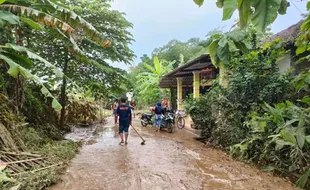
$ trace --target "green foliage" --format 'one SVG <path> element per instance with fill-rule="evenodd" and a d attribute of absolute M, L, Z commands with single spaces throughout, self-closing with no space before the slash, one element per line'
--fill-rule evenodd
<path fill-rule="evenodd" d="M 58 128 L 58 111 L 63 107 L 57 102 L 60 92 L 60 86 L 62 82 L 64 87 L 75 93 L 85 91 L 93 98 L 100 99 L 108 99 L 111 93 L 122 93 L 126 91 L 126 71 L 110 66 L 110 62 L 131 62 L 134 57 L 133 53 L 128 46 L 133 40 L 132 36 L 128 30 L 133 25 L 127 21 L 122 13 L 110 9 L 109 1 L 94 0 L 90 1 L 80 0 L 65 1 L 47 0 L 10 0 L 0 1 L 0 107 L 1 149 L 21 150 L 38 153 L 50 159 L 52 163 L 65 163 L 75 155 L 79 146 L 78 144 L 70 141 L 61 141 L 57 142 L 54 140 L 63 140 L 64 128 Z M 26 174 L 17 179 L 21 189 L 42 189 L 57 181 L 60 167 L 52 167 L 54 168 L 32 174 Z M 86 115 L 86 119 L 94 120 L 98 110 L 91 105 L 91 109 L 84 105 L 85 101 L 75 101 L 74 106 L 68 104 L 70 120 L 82 119 Z M 72 110 L 82 111 L 78 114 L 72 114 Z M 62 100 L 66 100 L 66 91 L 64 91 Z"/>
<path fill-rule="evenodd" d="M 211 92 L 204 96 L 200 96 L 199 100 L 193 98 L 192 96 L 185 100 L 184 108 L 186 111 L 191 117 L 194 123 L 198 128 L 202 130 L 201 135 L 202 136 L 210 138 L 211 134 L 212 127 L 215 125 L 214 120 L 212 116 L 212 102 L 208 100 L 210 99 L 208 98 L 213 98 L 213 91 L 211 91 Z"/>
<path fill-rule="evenodd" d="M 129 63 L 133 61 L 134 56 L 133 51 L 129 49 L 128 45 L 133 42 L 133 37 L 129 31 L 128 31 L 133 25 L 125 19 L 124 14 L 120 12 L 115 10 L 111 10 L 109 3 L 109 1 L 93 0 L 72 0 L 67 2 L 75 13 L 80 15 L 87 20 L 101 33 L 108 39 L 112 42 L 112 46 L 109 48 L 101 48 L 97 46 L 89 41 L 84 40 L 81 45 L 83 46 L 83 51 L 87 52 L 87 54 L 91 54 L 97 62 L 108 59 L 119 62 Z"/>
<path fill-rule="evenodd" d="M 223 34 L 214 34 L 210 37 L 205 45 L 208 47 L 208 51 L 210 55 L 212 62 L 216 67 L 220 64 L 218 63 L 223 63 L 227 66 L 229 64 L 233 53 L 234 53 L 238 50 L 243 51 L 241 52 L 246 53 L 248 50 L 246 45 L 244 42 L 247 34 L 243 31 L 237 30 L 233 30 L 235 31 L 225 33 Z"/>
<path fill-rule="evenodd" d="M 43 155 L 50 158 L 55 162 L 63 162 L 65 163 L 72 159 L 76 154 L 81 144 L 76 142 L 70 141 L 66 141 L 64 142 L 57 142 L 49 143 L 45 144 L 39 152 Z"/>
<path fill-rule="evenodd" d="M 193 119 L 196 125 L 203 130 L 203 136 L 207 137 L 209 141 L 219 146 L 227 149 L 232 145 L 240 142 L 241 138 L 243 140 L 248 132 L 248 128 L 244 124 L 249 114 L 254 110 L 259 111 L 260 104 L 264 102 L 275 103 L 286 99 L 289 95 L 290 89 L 288 86 L 290 82 L 290 77 L 282 75 L 278 73 L 278 69 L 276 63 L 277 58 L 282 56 L 285 52 L 280 43 L 275 43 L 267 48 L 252 51 L 247 54 L 242 55 L 235 53 L 230 62 L 230 70 L 229 83 L 228 87 L 224 89 L 215 86 L 204 96 L 199 99 L 189 103 L 185 107 Z"/>
<path fill-rule="evenodd" d="M 127 31 L 132 25 L 124 17 L 120 12 L 111 10 L 108 2 L 92 0 L 92 2 L 81 0 L 77 1 L 67 1 L 68 6 L 75 12 L 87 19 L 100 33 L 105 35 L 107 39 L 113 42 L 112 46 L 108 48 L 103 48 L 86 37 L 81 36 L 69 38 L 62 35 L 56 35 L 56 40 L 54 31 L 36 32 L 33 31 L 27 35 L 31 40 L 29 46 L 39 52 L 51 62 L 55 63 L 56 66 L 63 69 L 66 62 L 68 67 L 66 74 L 70 79 L 67 84 L 67 91 L 77 93 L 84 91 L 91 91 L 96 98 L 106 98 L 113 93 L 123 93 L 128 90 L 125 88 L 128 84 L 126 76 L 126 72 L 120 69 L 110 66 L 108 62 L 114 61 L 127 63 L 131 62 L 134 56 L 128 46 L 133 40 L 131 34 Z M 35 70 L 36 74 L 42 76 L 48 75 L 52 78 L 49 82 L 58 90 L 60 81 L 54 78 L 41 67 Z M 70 47 L 73 42 L 74 44 L 73 53 Z"/>
<path fill-rule="evenodd" d="M 10 66 L 7 72 L 13 77 L 15 78 L 19 76 L 19 74 L 23 76 L 25 79 L 29 79 L 34 81 L 36 83 L 41 86 L 41 90 L 42 94 L 48 97 L 53 99 L 52 103 L 52 107 L 56 110 L 60 110 L 62 107 L 58 101 L 56 99 L 50 92 L 46 87 L 43 81 L 37 76 L 32 74 L 29 70 L 17 63 L 7 56 L 5 55 L 9 55 L 16 56 L 15 54 L 8 51 L 3 51 L 6 54 L 1 54 L 0 55 L 0 59 L 1 59 L 8 63 L 9 67 Z M 12 44 L 8 44 L 5 46 L 3 46 L 0 48 L 14 50 L 18 52 L 25 52 L 29 58 L 41 61 L 42 62 L 47 66 L 53 69 L 55 73 L 58 72 L 63 76 L 63 73 L 60 71 L 53 65 L 43 58 L 33 53 L 26 48 L 25 47 L 17 46 Z M 30 64 L 32 63 L 29 59 Z"/>
<path fill-rule="evenodd" d="M 32 151 L 43 156 L 44 157 L 48 158 L 50 162 L 55 164 L 59 163 L 62 164 L 66 164 L 76 155 L 81 144 L 76 142 L 70 141 L 52 141 L 51 128 L 50 129 L 45 126 L 40 126 L 41 128 L 37 129 L 30 127 L 26 127 L 20 128 L 23 134 L 21 138 L 28 148 L 28 151 Z M 26 173 L 15 179 L 20 184 L 20 188 L 26 190 L 39 189 L 43 189 L 55 183 L 59 180 L 60 176 L 59 174 L 63 171 L 63 167 L 53 167 L 52 169 L 42 171 L 34 173 Z"/>
<path fill-rule="evenodd" d="M 303 188 L 305 188 L 308 180 L 310 176 L 310 169 L 308 169 L 297 181 L 296 183 L 298 187 Z"/>
<path fill-rule="evenodd" d="M 287 0 L 217 0 L 216 4 L 218 7 L 223 9 L 223 20 L 229 20 L 234 13 L 237 9 L 239 13 L 239 24 L 241 28 L 245 28 L 250 22 L 253 23 L 256 28 L 261 31 L 265 30 L 269 25 L 273 23 L 279 14 L 286 14 L 286 11 L 289 4 Z M 200 6 L 205 2 L 201 0 L 194 0 L 195 3 Z"/>
<path fill-rule="evenodd" d="M 194 1 L 198 6 L 202 6 L 204 2 L 204 0 L 194 0 Z"/>
<path fill-rule="evenodd" d="M 21 183 L 21 189 L 29 190 L 36 189 L 43 189 L 50 186 L 50 185 L 55 184 L 59 179 L 60 181 L 60 176 L 59 174 L 63 171 L 63 167 L 55 167 L 54 169 L 50 170 L 44 170 L 40 172 L 36 172 L 36 174 L 35 175 L 31 174 L 26 174 L 21 176 L 20 179 L 16 179 Z M 70 141 L 66 141 L 68 142 L 63 142 L 49 143 L 45 144 L 39 152 L 40 154 L 49 158 L 50 158 L 53 163 L 63 163 L 65 164 L 69 162 L 77 153 L 80 146 L 80 144 Z"/>
<path fill-rule="evenodd" d="M 278 15 L 279 14 L 285 14 L 288 3 L 286 0 L 257 0 L 251 2 L 252 6 L 255 10 L 251 18 L 251 20 L 255 27 L 262 31 L 263 30 L 267 28 L 267 26 L 274 22 Z M 248 10 L 250 7 L 249 5 Z"/>
<path fill-rule="evenodd" d="M 207 48 L 202 45 L 206 42 L 198 38 L 192 38 L 187 41 L 183 42 L 176 40 L 171 40 L 165 45 L 161 47 L 155 49 L 152 53 L 152 57 L 157 57 L 162 63 L 162 67 L 170 72 L 174 68 L 181 66 L 207 52 Z M 152 105 L 157 101 L 158 101 L 164 96 L 169 97 L 168 91 L 164 90 L 160 90 L 158 86 L 159 79 L 155 79 L 154 77 L 150 77 L 151 83 L 153 85 L 147 85 L 149 87 L 146 91 L 144 87 L 140 87 L 141 81 L 137 80 L 137 76 L 142 75 L 147 75 L 152 72 L 150 68 L 153 68 L 154 63 L 150 57 L 144 54 L 141 58 L 141 63 L 134 67 L 130 67 L 130 72 L 128 77 L 132 84 L 135 98 L 139 107 L 144 108 L 144 106 Z M 171 68 L 169 62 L 173 62 Z M 140 93 L 144 90 L 145 92 Z M 142 83 L 145 85 L 147 83 Z M 151 80 L 154 79 L 154 81 Z"/>
<path fill-rule="evenodd" d="M 153 57 L 157 56 L 159 59 L 164 60 L 171 61 L 169 62 L 175 61 L 174 65 L 173 63 L 173 68 L 177 67 L 181 64 L 180 59 L 181 54 L 183 57 L 183 62 L 186 63 L 191 60 L 196 58 L 207 52 L 207 51 L 202 45 L 205 41 L 198 38 L 192 38 L 185 42 L 183 42 L 176 40 L 172 40 L 170 41 L 165 45 L 161 47 L 155 49 L 152 53 Z"/>
<path fill-rule="evenodd" d="M 175 62 L 168 62 L 163 60 L 159 60 L 158 57 L 154 57 L 153 63 L 153 67 L 147 64 L 148 63 L 143 63 L 144 66 L 147 70 L 147 72 L 143 72 L 138 74 L 136 77 L 136 84 L 140 84 L 137 86 L 138 96 L 140 101 L 150 105 L 154 104 L 160 100 L 163 96 L 165 92 L 165 90 L 159 88 L 159 83 L 162 77 L 167 73 L 172 70 L 172 66 Z"/>
<path fill-rule="evenodd" d="M 283 47 L 287 45 L 279 41 L 268 43 L 262 48 L 258 47 L 259 37 L 254 33 L 245 32 L 252 35 L 242 37 L 239 32 L 240 39 L 231 32 L 223 34 L 213 34 L 206 44 L 212 60 L 216 66 L 223 63 L 229 67 L 229 85 L 226 90 L 219 87 L 213 87 L 210 92 L 199 100 L 189 100 L 185 108 L 191 115 L 194 121 L 202 130 L 202 134 L 210 142 L 224 148 L 229 149 L 232 154 L 245 160 L 265 167 L 265 170 L 275 170 L 281 174 L 296 173 L 303 174 L 296 183 L 301 188 L 309 188 L 309 171 L 310 149 L 309 107 L 310 103 L 309 92 L 309 72 L 302 72 L 293 79 L 289 76 L 278 73 L 276 63 L 285 53 Z M 285 14 L 288 6 L 288 0 L 266 0 L 262 1 L 256 0 L 217 0 L 217 6 L 223 9 L 223 20 L 230 19 L 236 9 L 239 13 L 239 25 L 243 30 L 251 21 L 256 29 L 263 31 L 277 18 L 278 14 Z M 297 58 L 302 58 L 298 61 L 310 61 L 309 54 L 310 49 L 309 40 L 310 19 L 309 14 L 301 27 L 302 34 L 295 40 Z M 202 116 L 201 113 L 209 113 L 209 116 Z M 310 10 L 309 2 L 306 9 Z"/>
<path fill-rule="evenodd" d="M 308 61 L 310 60 L 310 54 L 309 56 L 310 48 L 310 39 L 309 35 L 310 29 L 310 14 L 308 14 L 307 17 L 301 26 L 301 33 L 297 38 L 295 42 L 296 47 L 297 47 L 296 51 L 296 55 L 301 57 L 300 60 L 301 61 L 305 60 Z M 307 6 L 307 10 L 310 11 L 310 4 L 308 1 Z"/>
<path fill-rule="evenodd" d="M 309 107 L 305 108 L 295 105 L 289 101 L 277 104 L 273 107 L 266 103 L 261 107 L 266 111 L 262 114 L 253 113 L 250 120 L 247 123 L 250 132 L 245 140 L 244 140 L 239 144 L 233 146 L 231 150 L 232 154 L 260 165 L 273 165 L 275 169 L 283 173 L 295 172 L 302 173 L 306 171 L 310 166 L 308 161 L 310 158 L 310 144 L 305 140 L 310 134 L 309 121 L 310 123 L 309 116 L 310 112 Z"/>
<path fill-rule="evenodd" d="M 10 45 L 13 50 L 27 55 L 23 56 L 18 55 L 14 52 L 5 50 L 5 53 L 10 53 L 11 56 L 1 55 L 4 60 L 8 62 L 10 66 L 9 73 L 13 76 L 19 76 L 21 73 L 25 78 L 29 78 L 42 85 L 42 93 L 49 97 L 54 98 L 51 104 L 56 110 L 60 110 L 61 106 L 51 93 L 49 87 L 43 84 L 39 78 L 49 76 L 49 82 L 53 84 L 57 83 L 57 78 L 62 78 L 64 75 L 59 68 L 63 68 L 63 62 L 67 62 L 69 57 L 74 57 L 77 64 L 71 68 L 75 73 L 77 65 L 87 63 L 86 66 L 81 65 L 82 70 L 89 72 L 84 75 L 89 77 L 82 78 L 73 76 L 67 71 L 70 76 L 70 86 L 74 86 L 72 79 L 78 81 L 84 89 L 95 81 L 100 82 L 102 87 L 105 82 L 105 88 L 100 88 L 101 92 L 105 91 L 122 90 L 120 83 L 126 83 L 126 79 L 122 78 L 123 72 L 110 66 L 103 60 L 121 61 L 127 63 L 131 61 L 134 55 L 127 45 L 133 41 L 131 34 L 126 30 L 133 25 L 124 19 L 122 14 L 116 11 L 109 10 L 109 3 L 95 0 L 90 4 L 88 1 L 67 1 L 70 5 L 70 9 L 65 8 L 62 4 L 47 0 L 38 0 L 30 2 L 26 1 L 6 2 L 0 6 L 1 9 L 8 11 L 1 11 L 2 17 L 1 24 L 6 24 L 17 25 L 22 21 L 29 26 L 35 30 L 31 31 L 32 30 L 24 26 L 24 30 L 30 31 L 25 39 L 24 36 L 17 36 L 17 40 L 24 38 L 25 42 L 43 55 L 50 61 L 56 64 L 57 68 L 49 62 L 25 48 L 20 46 Z M 38 60 L 31 66 L 35 74 L 30 73 L 28 68 L 23 68 L 19 63 L 14 61 L 17 57 L 27 62 L 27 57 Z M 43 68 L 50 67 L 55 71 L 55 76 L 51 75 L 47 70 L 42 69 L 42 66 L 36 62 L 44 62 Z M 93 22 L 94 26 L 89 23 L 80 16 L 74 13 L 72 10 L 76 11 L 81 15 L 86 17 Z M 113 46 L 107 49 L 101 47 L 109 47 L 111 43 L 105 40 L 102 34 L 114 42 Z M 54 49 L 50 51 L 43 46 L 50 46 Z M 119 83 L 113 85 L 111 78 Z M 54 40 L 51 44 L 49 37 Z M 0 48 L 8 48 L 6 45 Z"/>
<path fill-rule="evenodd" d="M 8 176 L 7 172 L 9 171 L 6 171 L 6 165 L 0 165 L 0 187 L 3 186 L 4 183 L 8 182 L 12 182 L 16 181 L 11 178 L 9 177 Z"/>
<path fill-rule="evenodd" d="M 242 124 L 242 112 L 237 109 L 239 108 L 233 104 L 236 102 L 231 102 L 227 90 L 222 88 L 218 86 L 214 86 L 206 95 L 201 96 L 198 100 L 194 100 L 193 103 L 192 100 L 187 100 L 185 104 L 185 109 L 187 113 L 189 113 L 195 124 L 198 128 L 202 130 L 201 136 L 207 139 L 207 141 L 221 148 L 226 149 L 232 144 L 238 143 L 240 139 L 244 138 L 246 132 Z"/>
<path fill-rule="evenodd" d="M 243 54 L 247 54 L 251 50 L 256 50 L 258 47 L 260 42 L 271 35 L 271 33 L 267 31 L 265 32 L 261 32 L 256 30 L 253 25 L 249 25 L 248 27 L 242 30 L 235 28 L 229 32 L 223 33 L 220 31 L 215 31 L 208 35 L 208 38 L 206 42 L 201 45 L 206 47 L 210 55 L 212 63 L 216 66 L 219 66 L 220 62 L 227 66 L 229 65 L 232 57 L 238 52 Z"/>
<path fill-rule="evenodd" d="M 19 17 L 18 17 L 11 13 L 7 11 L 0 11 L 0 27 L 2 27 L 7 23 L 15 25 L 20 23 Z"/>
<path fill-rule="evenodd" d="M 185 109 L 191 116 L 194 122 L 202 132 L 202 136 L 209 142 L 219 147 L 230 150 L 231 154 L 249 162 L 257 164 L 261 166 L 269 166 L 268 169 L 275 170 L 281 174 L 296 173 L 304 173 L 309 167 L 310 130 L 309 126 L 310 102 L 308 95 L 309 91 L 309 83 L 308 85 L 309 72 L 300 74 L 293 79 L 288 75 L 278 73 L 276 61 L 283 56 L 286 52 L 283 48 L 282 42 L 278 40 L 272 43 L 266 44 L 264 48 L 253 50 L 246 54 L 234 53 L 231 58 L 229 72 L 229 83 L 228 87 L 224 89 L 216 85 L 211 88 L 209 92 L 198 100 L 188 99 L 185 105 Z M 305 176 L 307 173 L 298 180 L 299 187 L 304 187 L 307 180 Z M 299 96 L 300 100 L 296 101 Z M 275 106 L 269 106 L 275 104 Z"/>

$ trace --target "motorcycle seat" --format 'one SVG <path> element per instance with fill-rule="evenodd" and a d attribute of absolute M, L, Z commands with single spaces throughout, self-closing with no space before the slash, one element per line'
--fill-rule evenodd
<path fill-rule="evenodd" d="M 152 114 L 143 113 L 145 114 L 142 114 L 148 117 L 152 117 Z"/>

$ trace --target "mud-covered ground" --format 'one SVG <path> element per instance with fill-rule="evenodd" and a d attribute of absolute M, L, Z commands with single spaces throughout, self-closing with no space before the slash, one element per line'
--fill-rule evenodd
<path fill-rule="evenodd" d="M 96 129 L 95 136 L 88 140 L 89 143 L 83 147 L 81 151 L 72 161 L 62 178 L 62 181 L 50 188 L 52 190 L 122 190 L 126 189 L 131 190 L 195 190 L 202 189 L 211 190 L 215 189 L 266 190 L 282 190 L 297 189 L 289 182 L 283 178 L 275 177 L 268 173 L 262 172 L 255 168 L 246 164 L 234 160 L 221 151 L 206 147 L 201 143 L 194 140 L 194 134 L 186 130 L 175 129 L 172 134 L 163 131 L 156 133 L 153 127 L 142 128 L 137 119 L 135 122 L 136 129 L 146 138 L 146 144 L 142 147 L 140 138 L 136 135 L 134 130 L 131 130 L 128 145 L 119 145 L 119 139 L 116 128 L 113 123 L 112 118 L 109 118 L 106 125 Z M 82 131 L 78 131 L 78 136 L 82 137 L 88 132 Z M 70 134 L 69 138 L 76 138 L 76 134 Z"/>

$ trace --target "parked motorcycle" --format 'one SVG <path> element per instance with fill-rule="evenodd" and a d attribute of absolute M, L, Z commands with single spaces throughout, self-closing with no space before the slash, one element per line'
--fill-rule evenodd
<path fill-rule="evenodd" d="M 143 113 L 141 117 L 141 124 L 144 128 L 145 127 L 148 125 L 153 125 L 153 114 L 151 114 Z"/>
<path fill-rule="evenodd" d="M 167 112 L 166 115 L 162 115 L 162 119 L 160 127 L 160 130 L 164 129 L 168 129 L 166 130 L 170 133 L 172 133 L 174 125 L 174 113 L 172 112 Z"/>

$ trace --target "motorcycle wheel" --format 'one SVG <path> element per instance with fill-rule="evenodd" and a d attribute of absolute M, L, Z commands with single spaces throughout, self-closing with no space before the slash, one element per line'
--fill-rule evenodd
<path fill-rule="evenodd" d="M 168 125 L 167 128 L 168 132 L 171 133 L 172 133 L 173 129 L 173 127 L 172 123 L 168 123 L 170 124 L 166 124 Z"/>
<path fill-rule="evenodd" d="M 185 119 L 181 117 L 178 117 L 177 120 L 177 126 L 179 129 L 183 129 L 185 125 Z"/>
<path fill-rule="evenodd" d="M 144 127 L 148 126 L 147 125 L 147 123 L 142 121 L 141 120 L 141 125 Z"/>

